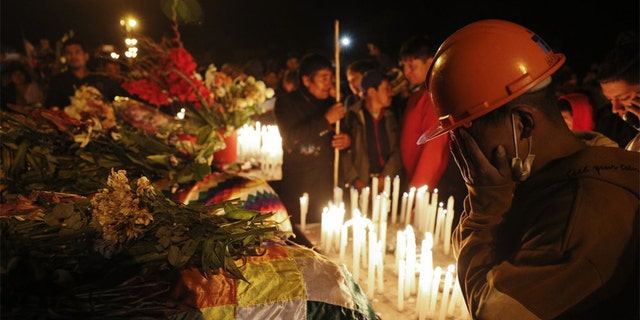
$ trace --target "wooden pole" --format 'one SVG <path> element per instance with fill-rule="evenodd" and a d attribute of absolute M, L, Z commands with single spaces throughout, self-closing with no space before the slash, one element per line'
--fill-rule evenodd
<path fill-rule="evenodd" d="M 340 102 L 341 97 L 340 96 L 340 50 L 339 27 L 339 20 L 335 19 L 335 58 L 334 56 L 335 63 L 335 74 L 336 82 L 335 80 L 336 90 L 336 102 Z M 334 148 L 334 189 L 338 184 L 339 160 L 339 152 L 338 148 Z M 336 123 L 335 128 L 336 134 L 340 134 L 340 119 Z"/>

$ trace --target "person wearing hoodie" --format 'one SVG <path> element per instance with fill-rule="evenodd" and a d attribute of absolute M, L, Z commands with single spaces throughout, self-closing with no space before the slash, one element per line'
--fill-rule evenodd
<path fill-rule="evenodd" d="M 618 148 L 589 146 L 573 134 L 560 115 L 554 90 L 550 86 L 552 74 L 567 60 L 563 54 L 555 52 L 534 32 L 520 25 L 502 20 L 480 20 L 467 25 L 449 36 L 439 48 L 426 80 L 440 122 L 421 136 L 419 144 L 448 133 L 452 140 L 452 152 L 468 189 L 463 212 L 452 238 L 459 280 L 469 313 L 476 319 L 638 319 L 638 274 L 640 189 L 640 154 Z"/>

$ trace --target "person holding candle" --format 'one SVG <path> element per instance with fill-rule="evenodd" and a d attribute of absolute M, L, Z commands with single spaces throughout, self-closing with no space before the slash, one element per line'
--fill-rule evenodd
<path fill-rule="evenodd" d="M 342 159 L 342 163 L 345 179 L 348 185 L 353 187 L 360 191 L 367 186 L 371 187 L 372 176 L 378 176 L 383 178 L 387 176 L 392 177 L 402 174 L 402 166 L 399 145 L 399 130 L 394 113 L 388 108 L 391 104 L 392 98 L 392 93 L 389 80 L 381 70 L 374 68 L 364 73 L 360 83 L 360 89 L 364 99 L 351 105 L 345 117 L 344 129 L 353 140 L 350 148 Z M 377 194 L 382 192 L 385 184 L 378 182 L 378 190 L 371 190 Z"/>
<path fill-rule="evenodd" d="M 306 191 L 309 195 L 308 210 L 306 223 L 319 223 L 323 209 L 333 197 L 333 181 L 332 177 L 334 156 L 334 147 L 343 150 L 351 145 L 351 138 L 345 133 L 335 134 L 335 124 L 344 117 L 345 111 L 342 103 L 335 100 L 331 95 L 334 75 L 331 60 L 317 53 L 309 53 L 301 58 L 299 70 L 300 84 L 298 89 L 279 97 L 275 104 L 275 115 L 277 124 L 282 137 L 283 156 L 282 173 L 282 180 L 274 186 L 291 217 L 292 224 L 300 223 L 300 196 Z"/>
<path fill-rule="evenodd" d="M 453 235 L 453 244 L 460 284 L 471 316 L 480 319 L 638 319 L 638 216 L 640 209 L 639 172 L 640 154 L 619 148 L 588 146 L 568 129 L 559 111 L 550 76 L 565 63 L 565 55 L 555 52 L 536 34 L 523 26 L 503 20 L 481 20 L 470 24 L 452 34 L 438 49 L 426 80 L 440 122 L 421 136 L 420 143 L 448 133 L 452 140 L 452 153 L 468 188 L 462 215 Z"/>

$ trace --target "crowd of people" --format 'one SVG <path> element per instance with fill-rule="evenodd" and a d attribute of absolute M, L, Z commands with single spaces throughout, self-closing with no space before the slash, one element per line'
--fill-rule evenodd
<path fill-rule="evenodd" d="M 348 88 L 336 88 L 334 61 L 316 51 L 287 57 L 285 67 L 265 69 L 258 58 L 241 65 L 227 64 L 220 69 L 232 76 L 249 74 L 263 80 L 277 92 L 273 115 L 282 136 L 284 156 L 281 181 L 272 182 L 294 223 L 300 223 L 300 197 L 304 191 L 312 195 L 306 222 L 318 222 L 335 186 L 360 190 L 372 186 L 373 177 L 400 176 L 405 190 L 425 185 L 439 189 L 439 195 L 456 197 L 454 242 L 460 278 L 467 305 L 473 316 L 486 319 L 591 318 L 607 315 L 619 319 L 638 318 L 638 163 L 640 147 L 640 96 L 638 36 L 635 32 L 621 34 L 615 47 L 597 65 L 593 72 L 582 77 L 573 72 L 565 56 L 555 52 L 527 28 L 500 19 L 475 22 L 454 33 L 441 45 L 420 34 L 406 40 L 398 51 L 399 63 L 393 64 L 371 43 L 371 55 L 347 62 L 344 72 Z M 3 62 L 2 104 L 40 104 L 44 107 L 65 106 L 74 87 L 84 82 L 98 87 L 107 99 L 121 93 L 117 81 L 104 74 L 89 69 L 90 54 L 81 42 L 71 39 L 62 47 L 67 69 L 44 80 L 25 64 Z M 337 159 L 340 169 L 337 180 L 333 174 Z"/>

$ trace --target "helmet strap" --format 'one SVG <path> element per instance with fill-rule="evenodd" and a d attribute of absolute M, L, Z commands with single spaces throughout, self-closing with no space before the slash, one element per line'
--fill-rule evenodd
<path fill-rule="evenodd" d="M 515 156 L 516 157 L 512 158 L 511 165 L 513 179 L 516 181 L 524 181 L 530 177 L 532 164 L 536 156 L 532 152 L 532 136 L 528 136 L 528 154 L 524 161 L 519 157 L 518 142 L 518 137 L 515 125 L 515 116 L 513 112 L 511 115 L 511 122 L 512 126 L 514 143 L 515 152 Z"/>

